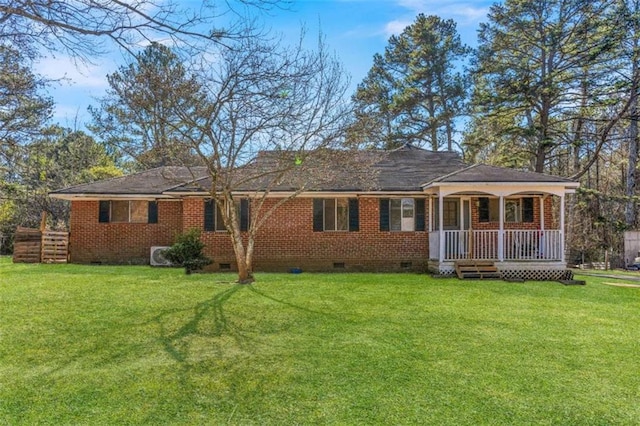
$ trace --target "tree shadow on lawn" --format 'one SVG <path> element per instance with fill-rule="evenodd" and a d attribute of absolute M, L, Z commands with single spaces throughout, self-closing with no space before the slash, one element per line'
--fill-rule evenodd
<path fill-rule="evenodd" d="M 166 311 L 153 318 L 152 322 L 158 325 L 160 332 L 159 339 L 167 353 L 176 361 L 185 365 L 193 361 L 190 342 L 195 338 L 201 337 L 209 339 L 210 344 L 217 344 L 207 349 L 208 354 L 214 349 L 219 356 L 223 356 L 226 349 L 225 337 L 231 337 L 241 350 L 255 348 L 255 340 L 246 333 L 236 324 L 230 323 L 225 310 L 225 305 L 237 292 L 245 289 L 261 297 L 304 313 L 327 317 L 333 320 L 348 323 L 353 322 L 343 315 L 316 310 L 275 297 L 250 285 L 237 284 L 230 288 L 218 293 L 210 299 L 201 302 L 187 309 Z M 194 315 L 174 332 L 169 329 L 174 316 L 183 312 L 193 310 Z M 221 339 L 217 343 L 214 339 Z"/>
<path fill-rule="evenodd" d="M 249 286 L 248 289 L 249 290 L 256 294 L 274 302 L 293 308 L 296 310 L 307 313 L 324 316 L 329 318 L 346 322 L 351 322 L 351 321 L 338 314 L 332 313 L 311 309 L 307 307 L 295 304 L 282 299 L 279 299 L 260 290 L 253 286 Z"/>
<path fill-rule="evenodd" d="M 247 349 L 250 338 L 237 327 L 230 325 L 224 307 L 225 303 L 237 292 L 247 286 L 237 285 L 216 294 L 212 298 L 196 304 L 195 307 L 183 310 L 174 310 L 161 313 L 153 319 L 160 329 L 160 340 L 166 352 L 176 361 L 182 364 L 190 362 L 190 345 L 188 339 L 196 337 L 213 338 L 218 338 L 226 335 L 232 337 L 241 349 Z M 175 331 L 170 331 L 166 324 L 171 322 L 171 316 L 187 310 L 193 310 L 195 315 Z M 218 354 L 222 355 L 222 347 L 217 347 Z"/>

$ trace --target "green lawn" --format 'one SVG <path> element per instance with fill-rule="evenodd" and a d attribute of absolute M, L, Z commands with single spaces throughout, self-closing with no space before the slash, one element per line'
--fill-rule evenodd
<path fill-rule="evenodd" d="M 233 285 L 234 275 L 185 275 L 180 269 L 63 265 L 14 265 L 0 258 L 0 424 L 380 424 L 603 425 L 640 423 L 640 289 L 612 287 L 600 284 L 611 279 L 587 277 L 588 286 L 565 286 L 550 282 L 462 281 L 410 274 L 258 274 L 254 286 Z"/>

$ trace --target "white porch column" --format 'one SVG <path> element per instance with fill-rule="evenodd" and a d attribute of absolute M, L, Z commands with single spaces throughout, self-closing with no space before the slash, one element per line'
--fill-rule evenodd
<path fill-rule="evenodd" d="M 540 228 L 543 232 L 545 229 L 545 207 L 544 207 L 546 196 L 542 196 L 540 199 Z"/>
<path fill-rule="evenodd" d="M 438 197 L 439 201 L 438 206 L 438 215 L 439 219 L 438 223 L 439 229 L 439 260 L 440 262 L 444 261 L 445 255 L 445 243 L 443 225 L 443 197 L 441 192 L 439 192 Z"/>
<path fill-rule="evenodd" d="M 560 255 L 560 260 L 565 263 L 565 236 L 564 238 L 565 232 L 565 194 L 563 193 L 560 197 Z"/>
<path fill-rule="evenodd" d="M 500 194 L 499 199 L 499 221 L 498 244 L 498 260 L 502 262 L 504 259 L 504 196 Z"/>

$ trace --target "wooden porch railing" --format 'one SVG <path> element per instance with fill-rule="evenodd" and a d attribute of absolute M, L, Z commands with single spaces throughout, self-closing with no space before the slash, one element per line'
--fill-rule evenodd
<path fill-rule="evenodd" d="M 479 260 L 499 260 L 502 248 L 503 260 L 512 261 L 537 260 L 550 261 L 560 261 L 562 238 L 559 230 L 505 230 L 501 232 L 497 230 L 452 231 L 448 230 L 443 232 L 444 240 L 444 261 L 450 261 L 470 259 Z M 431 258 L 438 258 L 440 251 L 439 231 L 434 231 L 429 236 Z M 502 240 L 502 246 L 498 243 Z"/>

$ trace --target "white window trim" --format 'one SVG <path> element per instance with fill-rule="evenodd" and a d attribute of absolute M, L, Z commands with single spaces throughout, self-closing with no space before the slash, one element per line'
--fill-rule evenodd
<path fill-rule="evenodd" d="M 504 216 L 504 223 L 523 223 L 523 197 L 518 198 L 505 198 L 504 203 L 505 203 Z M 516 203 L 517 205 L 515 212 L 515 216 L 514 220 L 509 220 L 507 217 L 507 204 L 511 202 L 512 203 Z"/>
<path fill-rule="evenodd" d="M 416 212 L 415 199 L 413 198 L 403 197 L 405 198 L 389 198 L 389 228 L 390 232 L 415 232 L 415 218 Z M 400 229 L 392 229 L 392 210 L 391 203 L 395 200 L 400 200 Z M 410 201 L 412 206 L 412 218 L 404 218 L 404 205 L 405 201 Z M 403 219 L 411 219 L 411 221 L 407 220 L 406 221 Z M 405 226 L 405 225 L 410 223 L 410 226 Z"/>
<path fill-rule="evenodd" d="M 322 198 L 323 206 L 323 211 L 322 209 L 323 217 L 323 232 L 349 232 L 349 198 Z M 347 220 L 345 229 L 338 229 L 338 200 L 346 201 Z M 326 218 L 325 214 L 326 210 L 326 200 L 334 200 L 334 229 L 326 229 Z"/>

